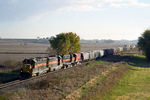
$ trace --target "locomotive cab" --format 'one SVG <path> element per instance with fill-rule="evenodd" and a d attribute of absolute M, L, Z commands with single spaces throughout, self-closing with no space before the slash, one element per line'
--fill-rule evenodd
<path fill-rule="evenodd" d="M 35 61 L 34 63 L 33 59 L 25 59 L 23 62 L 23 66 L 21 70 L 21 77 L 31 77 L 32 76 L 32 72 Z"/>

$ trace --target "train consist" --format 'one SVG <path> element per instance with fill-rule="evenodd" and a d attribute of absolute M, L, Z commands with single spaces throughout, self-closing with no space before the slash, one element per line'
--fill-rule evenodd
<path fill-rule="evenodd" d="M 59 55 L 47 57 L 38 57 L 34 58 L 26 59 L 23 60 L 23 67 L 21 69 L 21 75 L 22 77 L 27 76 L 37 76 L 41 74 L 49 72 L 54 71 L 61 69 L 63 69 L 74 66 L 83 62 L 92 60 L 97 59 L 99 59 L 105 56 L 113 55 L 113 54 L 125 51 L 132 49 L 136 48 L 134 47 L 136 46 L 125 46 L 123 47 L 114 48 L 106 49 L 96 50 L 85 52 L 77 53 L 66 55 L 61 55 L 61 56 Z"/>

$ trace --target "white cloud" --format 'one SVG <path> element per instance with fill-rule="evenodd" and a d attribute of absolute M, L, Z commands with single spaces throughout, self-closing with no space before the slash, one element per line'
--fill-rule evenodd
<path fill-rule="evenodd" d="M 108 3 L 121 2 L 132 1 L 130 0 L 103 0 L 103 2 Z"/>
<path fill-rule="evenodd" d="M 119 8 L 122 7 L 132 7 L 130 6 L 145 7 L 150 6 L 150 4 L 145 3 L 141 2 L 140 2 L 137 0 L 66 0 L 66 2 L 69 2 L 69 5 L 62 8 L 57 9 L 57 11 L 98 11 L 104 8 L 111 7 Z"/>
<path fill-rule="evenodd" d="M 96 0 L 67 0 L 70 1 L 72 3 L 85 4 L 94 3 L 98 1 Z"/>
<path fill-rule="evenodd" d="M 118 7 L 116 8 L 125 7 L 129 7 L 133 6 L 142 7 L 146 7 L 150 6 L 150 4 L 147 4 L 142 2 L 138 2 L 138 0 L 105 0 L 108 1 L 115 1 L 110 3 L 110 7 Z M 120 2 L 118 3 L 114 2 L 116 1 Z"/>
<path fill-rule="evenodd" d="M 113 8 L 112 7 L 114 8 L 129 7 L 135 6 L 140 7 L 145 7 L 150 6 L 150 4 L 145 4 L 147 3 L 140 2 L 137 0 L 64 0 L 65 4 L 67 1 L 67 5 L 65 5 L 61 4 L 64 6 L 60 7 L 55 8 L 57 9 L 52 10 L 48 10 L 44 12 L 32 15 L 33 16 L 28 16 L 30 17 L 26 19 L 33 22 L 35 21 L 35 22 L 40 20 L 44 17 L 52 13 L 53 12 L 63 12 L 68 11 L 66 12 L 77 11 L 99 11 L 104 9 L 105 8 L 111 8 L 109 7 Z M 11 1 L 15 2 L 18 0 L 12 0 Z"/>
<path fill-rule="evenodd" d="M 59 11 L 97 11 L 101 9 L 94 7 L 91 5 L 75 5 L 71 6 L 67 6 L 56 10 Z"/>

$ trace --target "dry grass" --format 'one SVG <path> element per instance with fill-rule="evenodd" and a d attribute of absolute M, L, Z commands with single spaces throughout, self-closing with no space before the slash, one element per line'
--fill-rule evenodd
<path fill-rule="evenodd" d="M 116 80 L 120 79 L 120 77 L 124 75 L 124 74 L 129 68 L 130 67 L 123 65 L 125 64 L 120 64 L 119 66 L 118 64 L 118 68 L 116 65 L 116 68 L 112 68 L 112 70 L 110 71 L 106 71 L 106 74 L 102 74 L 102 76 L 97 79 L 98 80 L 94 82 L 94 84 L 84 89 L 81 94 L 82 94 L 81 98 L 78 99 L 83 100 L 91 100 L 97 96 L 98 94 L 100 98 L 103 94 L 103 92 L 105 92 L 109 91 L 109 90 L 111 87 L 112 86 L 116 83 Z M 104 99 L 98 98 L 98 100 L 102 100 Z"/>
<path fill-rule="evenodd" d="M 113 63 L 103 63 L 103 64 L 92 66 L 79 67 L 75 68 L 72 70 L 68 70 L 54 74 L 48 76 L 46 80 L 41 82 L 36 82 L 38 83 L 29 85 L 28 89 L 23 93 L 18 95 L 17 91 L 16 94 L 16 95 L 11 96 L 11 100 L 20 100 L 20 97 L 23 100 L 27 99 L 28 100 L 59 100 L 64 98 L 69 94 L 73 92 L 75 90 L 79 88 L 91 79 L 96 76 L 100 74 L 104 71 L 109 70 L 111 70 L 111 66 L 109 66 Z"/>

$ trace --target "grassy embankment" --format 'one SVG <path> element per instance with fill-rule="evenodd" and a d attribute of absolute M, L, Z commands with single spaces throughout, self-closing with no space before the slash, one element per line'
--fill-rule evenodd
<path fill-rule="evenodd" d="M 130 67 L 129 71 L 125 73 L 125 74 L 121 79 L 117 81 L 115 85 L 112 86 L 109 90 L 110 91 L 105 91 L 101 93 L 95 97 L 91 98 L 94 100 L 150 100 L 150 62 L 147 61 L 145 57 L 146 56 L 140 55 L 135 54 L 129 53 L 126 55 L 131 56 L 132 59 L 129 60 L 128 63 L 130 66 Z"/>

